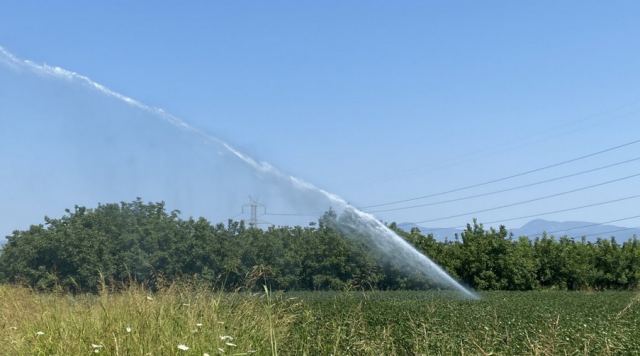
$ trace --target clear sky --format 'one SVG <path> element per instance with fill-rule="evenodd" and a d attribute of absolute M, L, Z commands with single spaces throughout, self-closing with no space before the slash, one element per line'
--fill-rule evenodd
<path fill-rule="evenodd" d="M 163 1 L 54 2 L 5 0 L 0 11 L 0 45 L 20 57 L 55 65 L 86 75 L 117 91 L 172 112 L 200 128 L 225 139 L 253 155 L 342 196 L 356 205 L 367 205 L 432 193 L 491 179 L 586 154 L 640 138 L 640 4 L 636 1 L 538 1 L 529 3 L 509 1 L 393 1 L 270 1 L 266 2 L 214 1 L 167 2 Z M 612 169 L 500 195 L 438 206 L 378 214 L 385 221 L 417 221 L 502 205 L 640 173 L 640 163 L 636 162 Z M 636 178 L 557 198 L 476 215 L 482 220 L 493 220 L 582 205 L 640 193 L 640 179 Z M 591 159 L 446 197 L 451 198 L 524 184 L 640 156 L 640 144 Z M 24 114 L 16 102 L 39 84 L 18 84 L 22 77 L 8 74 L 0 78 L 0 99 L 16 104 L 0 118 L 5 131 L 0 160 L 3 164 L 5 185 L 11 179 L 7 173 L 22 168 L 8 140 L 8 117 Z M 638 200 L 544 217 L 556 220 L 604 221 L 637 214 Z M 18 198 L 29 195 L 34 202 L 41 191 L 6 189 L 0 200 L 8 212 Z M 436 222 L 431 226 L 456 226 L 471 220 L 469 216 Z M 55 143 L 25 138 L 35 152 Z M 23 159 L 42 166 L 44 157 L 33 154 Z M 32 205 L 35 216 L 63 211 L 52 206 L 41 213 Z M 235 216 L 240 200 L 224 205 Z M 167 159 L 169 169 L 178 167 L 180 159 Z M 177 209 L 189 204 L 185 198 L 174 201 Z M 640 218 L 620 225 L 640 225 Z M 49 99 L 56 100 L 56 91 L 52 89 Z M 226 182 L 227 191 L 234 189 L 232 182 Z M 94 199 L 109 200 L 108 193 Z M 519 227 L 525 220 L 509 222 Z M 74 183 L 69 183 L 68 192 L 74 192 Z"/>

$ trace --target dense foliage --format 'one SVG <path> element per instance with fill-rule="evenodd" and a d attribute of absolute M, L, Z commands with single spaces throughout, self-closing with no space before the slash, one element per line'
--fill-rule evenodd
<path fill-rule="evenodd" d="M 29 230 L 13 232 L 0 253 L 0 281 L 25 284 L 44 290 L 59 288 L 75 292 L 98 291 L 101 282 L 114 286 L 134 280 L 154 288 L 187 277 L 197 279 L 230 289 L 251 288 L 265 284 L 273 289 L 294 290 L 391 289 L 418 289 L 426 287 L 424 281 L 412 279 L 389 263 L 370 253 L 366 245 L 345 237 L 343 233 L 332 227 L 337 215 L 330 211 L 320 218 L 318 227 L 272 227 L 265 230 L 246 227 L 243 221 L 213 225 L 204 219 L 181 219 L 177 211 L 167 212 L 163 203 L 144 203 L 139 200 L 129 203 L 99 205 L 96 209 L 77 207 L 59 219 L 46 218 L 46 224 L 32 226 Z M 613 239 L 591 243 L 547 236 L 532 241 L 524 237 L 513 239 L 505 229 L 489 230 L 474 222 L 459 238 L 452 241 L 440 242 L 415 230 L 408 233 L 398 230 L 394 224 L 389 225 L 405 239 L 445 268 L 455 278 L 479 290 L 528 290 L 544 288 L 577 289 L 633 289 L 640 285 L 640 242 L 636 239 L 619 244 Z"/>

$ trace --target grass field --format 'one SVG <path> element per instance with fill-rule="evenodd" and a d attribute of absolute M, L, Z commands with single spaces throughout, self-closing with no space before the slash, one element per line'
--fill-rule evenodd
<path fill-rule="evenodd" d="M 640 354 L 640 302 L 637 292 L 501 292 L 483 293 L 481 301 L 461 301 L 433 292 L 335 292 L 265 293 L 253 294 L 225 293 L 174 287 L 151 295 L 138 287 L 119 293 L 104 293 L 98 296 L 74 296 L 34 293 L 24 288 L 0 286 L 0 355 L 77 355 L 97 353 L 116 355 L 258 355 L 281 354 L 333 355 L 478 354 Z"/>

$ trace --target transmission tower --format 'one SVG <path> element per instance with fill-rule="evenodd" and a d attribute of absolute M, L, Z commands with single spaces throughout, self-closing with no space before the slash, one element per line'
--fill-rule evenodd
<path fill-rule="evenodd" d="M 266 207 L 262 204 L 258 203 L 254 198 L 249 197 L 249 203 L 242 206 L 242 212 L 243 214 L 245 212 L 245 208 L 249 208 L 250 212 L 249 226 L 252 228 L 256 228 L 259 223 L 258 218 L 258 212 L 259 208 L 262 208 L 263 212 L 263 214 L 266 214 Z"/>

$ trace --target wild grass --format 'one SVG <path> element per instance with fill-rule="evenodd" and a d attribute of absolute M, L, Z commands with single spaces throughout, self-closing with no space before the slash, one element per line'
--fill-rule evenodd
<path fill-rule="evenodd" d="M 226 293 L 194 286 L 171 286 L 152 294 L 135 285 L 121 292 L 104 292 L 99 295 L 70 295 L 59 293 L 42 294 L 18 286 L 0 286 L 0 355 L 78 355 L 95 353 L 113 355 L 328 355 L 487 354 L 640 354 L 640 310 L 637 295 L 631 292 L 505 292 L 483 293 L 480 301 L 457 300 L 439 293 L 419 292 L 338 292 L 262 293 Z"/>
<path fill-rule="evenodd" d="M 125 292 L 96 295 L 69 296 L 60 294 L 39 294 L 24 288 L 1 286 L 0 291 L 0 355 L 78 355 L 92 353 L 101 353 L 117 355 L 153 355 L 254 354 L 277 354 L 276 340 L 289 338 L 292 323 L 301 305 L 272 299 L 271 295 L 259 294 L 228 294 L 199 289 L 170 287 L 152 295 L 140 287 L 132 287 Z"/>

